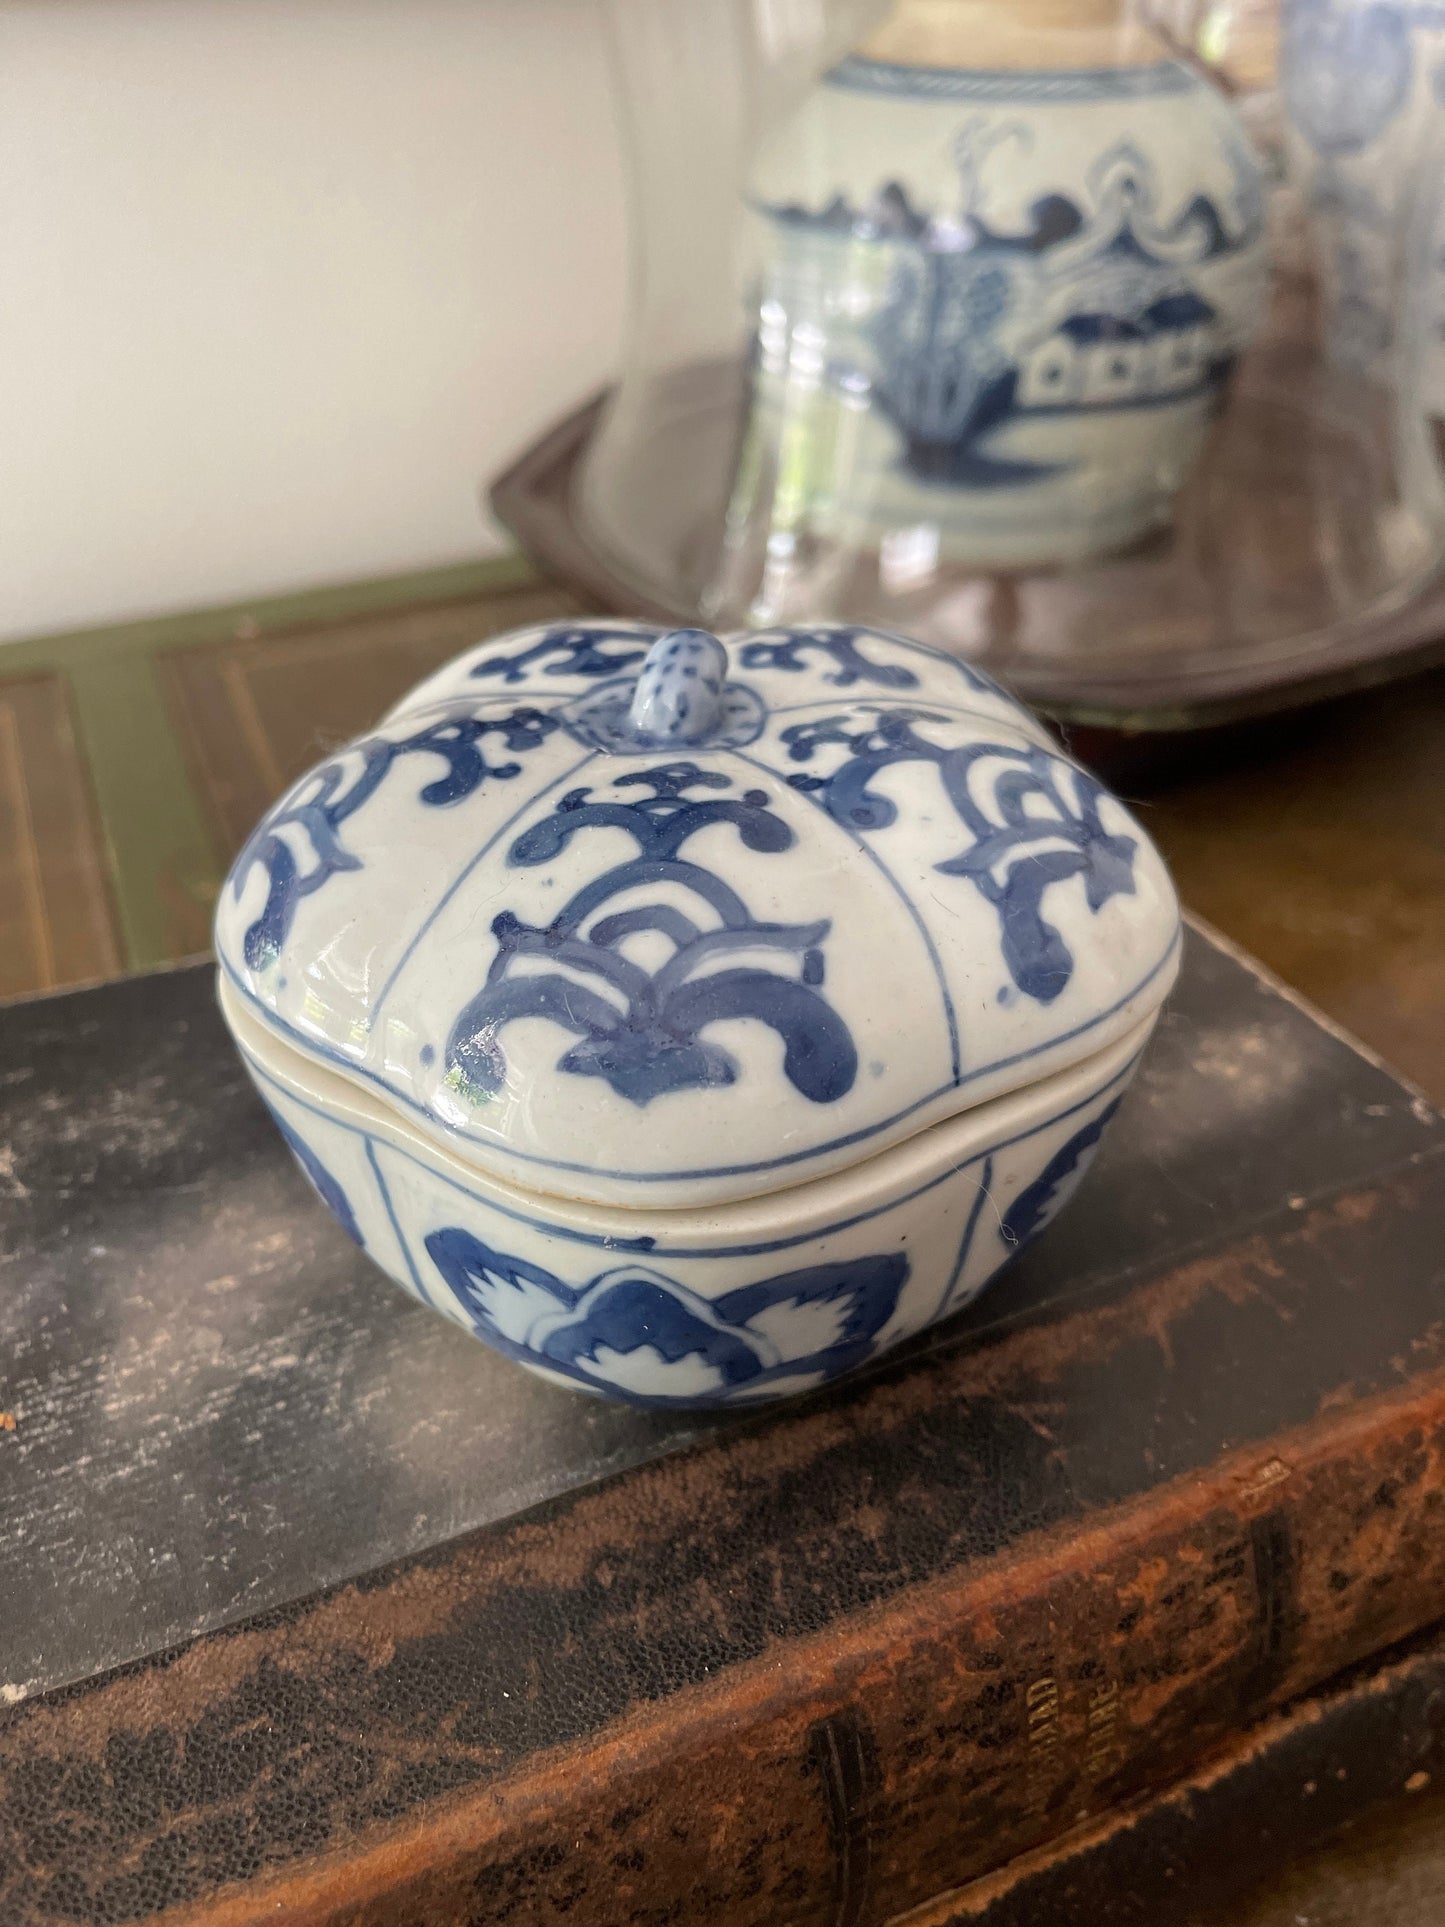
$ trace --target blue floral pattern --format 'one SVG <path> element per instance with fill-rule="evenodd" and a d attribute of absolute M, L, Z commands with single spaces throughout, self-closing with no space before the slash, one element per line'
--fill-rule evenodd
<path fill-rule="evenodd" d="M 603 1236 L 567 1226 L 565 1211 L 538 1218 L 470 1191 L 421 1155 L 317 1112 L 254 1066 L 263 1097 L 306 1177 L 349 1235 L 401 1284 L 507 1358 L 610 1398 L 661 1409 L 736 1407 L 807 1390 L 857 1369 L 964 1305 L 1048 1223 L 1082 1177 L 1116 1111 L 1128 1064 L 1087 1100 L 910 1191 L 787 1244 L 679 1250 L 665 1238 Z M 342 1145 L 360 1181 L 355 1204 L 328 1167 Z M 298 1112 L 321 1124 L 324 1162 L 296 1119 Z M 1000 1219 L 997 1201 L 1012 1194 L 1013 1202 Z"/>
<path fill-rule="evenodd" d="M 595 876 L 542 928 L 504 910 L 491 924 L 499 945 L 484 986 L 457 1017 L 447 1047 L 449 1079 L 476 1099 L 499 1091 L 507 1073 L 500 1033 L 523 1017 L 544 1017 L 580 1039 L 558 1062 L 563 1072 L 601 1077 L 621 1096 L 642 1107 L 665 1092 L 734 1083 L 738 1066 L 728 1051 L 701 1035 L 712 1023 L 745 1017 L 769 1026 L 784 1040 L 783 1072 L 797 1091 L 819 1105 L 841 1098 L 854 1084 L 858 1059 L 849 1028 L 822 995 L 827 920 L 793 925 L 756 920 L 732 886 L 682 852 L 697 832 L 724 822 L 734 827 L 744 847 L 757 854 L 781 853 L 795 842 L 793 830 L 769 808 L 765 791 L 697 797 L 691 791 L 731 791 L 731 778 L 683 761 L 616 776 L 605 796 L 578 787 L 512 844 L 508 862 L 530 868 L 553 861 L 578 835 L 597 828 L 623 829 L 634 841 L 638 855 Z M 711 966 L 728 952 L 764 947 L 798 959 L 796 976 L 748 966 L 713 971 Z M 657 932 L 673 946 L 667 962 L 650 972 L 622 953 L 623 940 L 641 931 Z M 596 914 L 637 887 L 672 886 L 673 899 Z M 676 905 L 678 889 L 696 901 L 705 926 Z M 644 797 L 617 794 L 633 785 L 652 792 Z"/>
<path fill-rule="evenodd" d="M 972 841 L 966 850 L 935 867 L 942 873 L 966 877 L 999 915 L 1003 956 L 1017 988 L 1043 1004 L 1058 998 L 1073 974 L 1073 957 L 1059 930 L 1042 915 L 1043 898 L 1052 887 L 1074 876 L 1082 877 L 1088 909 L 1095 915 L 1112 896 L 1134 893 L 1135 838 L 1106 831 L 1099 808 L 1106 791 L 1092 778 L 1042 749 L 985 742 L 947 748 L 918 735 L 915 724 L 949 720 L 935 712 L 859 705 L 865 716 L 837 715 L 786 727 L 781 735 L 793 760 L 807 763 L 824 746 L 843 746 L 849 755 L 828 777 L 797 773 L 788 780 L 804 792 L 815 792 L 837 822 L 861 834 L 886 830 L 897 814 L 891 801 L 868 787 L 879 771 L 892 764 L 921 761 L 936 765 L 949 800 Z"/>
<path fill-rule="evenodd" d="M 708 1300 L 648 1265 L 628 1264 L 609 1269 L 575 1290 L 540 1265 L 493 1249 L 464 1229 L 449 1227 L 431 1233 L 424 1242 L 428 1255 L 482 1338 L 508 1356 L 634 1403 L 660 1408 L 728 1403 L 784 1380 L 819 1381 L 853 1369 L 871 1354 L 877 1336 L 892 1318 L 910 1271 L 906 1254 L 894 1252 L 794 1270 Z M 674 1389 L 645 1392 L 637 1388 L 648 1380 Z"/>
<path fill-rule="evenodd" d="M 1020 1192 L 1003 1217 L 999 1232 L 1005 1244 L 1017 1248 L 1026 1243 L 1050 1221 L 1073 1185 L 1083 1175 L 1123 1098 L 1115 1098 L 1094 1118 L 1081 1128 L 1053 1155 L 1038 1176 Z"/>
<path fill-rule="evenodd" d="M 262 867 L 269 881 L 265 904 L 245 932 L 242 948 L 247 968 L 261 971 L 275 961 L 290 932 L 299 903 L 340 871 L 361 869 L 361 861 L 341 842 L 340 827 L 376 793 L 399 758 L 430 753 L 446 765 L 445 773 L 423 785 L 418 800 L 429 807 L 448 807 L 471 795 L 487 780 L 508 781 L 519 775 L 523 765 L 515 760 L 489 764 L 483 746 L 488 737 L 500 737 L 511 755 L 536 749 L 560 725 L 557 718 L 534 708 L 518 708 L 506 716 L 477 718 L 455 704 L 447 716 L 398 741 L 379 736 L 361 740 L 350 751 L 318 768 L 260 823 L 236 861 L 231 877 L 233 896 L 240 901 L 255 867 Z"/>
<path fill-rule="evenodd" d="M 319 765 L 263 821 L 227 883 L 216 924 L 227 1012 L 244 1004 L 308 1063 L 328 1066 L 507 1183 L 586 1201 L 654 1208 L 728 1201 L 841 1170 L 961 1109 L 1088 1054 L 1149 1013 L 1173 975 L 1177 916 L 1165 872 L 1142 832 L 1000 691 L 969 695 L 959 663 L 880 629 L 815 625 L 711 639 L 658 634 L 639 624 L 608 640 L 531 629 L 486 659 L 525 666 L 519 691 L 477 690 L 470 653 L 367 737 Z M 391 1235 L 354 1160 L 302 1125 L 328 1169 L 304 1167 L 340 1218 L 381 1249 Z M 655 672 L 549 676 L 556 667 L 651 644 Z M 408 1232 L 409 1263 L 427 1275 L 421 1237 L 453 1218 L 438 1210 Z M 487 1241 L 549 1264 L 545 1251 L 461 1217 Z M 682 700 L 657 712 L 647 698 L 674 668 Z M 679 1261 L 677 1275 L 712 1298 L 711 1274 Z"/>
<path fill-rule="evenodd" d="M 551 624 L 540 638 L 515 654 L 489 653 L 470 669 L 473 679 L 496 678 L 513 685 L 527 682 L 534 668 L 549 677 L 580 676 L 590 678 L 610 677 L 642 663 L 653 637 L 626 626 Z"/>
<path fill-rule="evenodd" d="M 860 639 L 870 633 L 867 629 L 830 627 L 822 630 L 793 629 L 779 639 L 763 638 L 743 644 L 740 656 L 742 668 L 802 672 L 810 668 L 809 657 L 820 656 L 833 662 L 835 668 L 821 679 L 837 687 L 849 687 L 861 682 L 896 690 L 917 688 L 919 678 L 905 664 L 876 662 L 867 657 L 858 646 Z"/>

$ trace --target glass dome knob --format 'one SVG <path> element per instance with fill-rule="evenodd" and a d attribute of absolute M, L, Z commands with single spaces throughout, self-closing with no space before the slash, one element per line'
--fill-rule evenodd
<path fill-rule="evenodd" d="M 728 669 L 724 647 L 715 636 L 701 629 L 681 628 L 662 635 L 649 650 L 641 668 L 629 712 L 630 727 L 638 737 L 658 742 L 699 743 L 716 733 L 723 721 L 723 693 Z"/>

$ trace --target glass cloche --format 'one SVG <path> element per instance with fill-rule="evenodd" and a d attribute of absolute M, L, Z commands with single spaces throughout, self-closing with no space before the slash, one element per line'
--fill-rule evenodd
<path fill-rule="evenodd" d="M 1021 694 L 1079 715 L 1234 698 L 1404 650 L 1430 626 L 1445 518 L 1437 420 L 1445 410 L 1444 14 L 1371 0 L 980 0 L 609 0 L 631 175 L 635 270 L 626 366 L 568 474 L 570 537 L 635 609 L 724 628 L 839 619 L 902 630 L 1000 674 Z"/>

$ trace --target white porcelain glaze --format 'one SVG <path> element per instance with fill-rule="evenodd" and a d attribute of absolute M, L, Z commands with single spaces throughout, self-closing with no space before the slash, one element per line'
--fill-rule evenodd
<path fill-rule="evenodd" d="M 1034 1085 L 942 1122 L 859 1165 L 804 1185 L 706 1209 L 665 1211 L 589 1205 L 509 1186 L 455 1156 L 391 1108 L 276 1041 L 223 979 L 222 1006 L 254 1080 L 319 1196 L 372 1259 L 406 1290 L 521 1364 L 573 1387 L 647 1406 L 744 1405 L 801 1392 L 854 1369 L 964 1305 L 1063 1207 L 1083 1177 L 1146 1044 L 1153 1016 L 1095 1056 Z"/>
<path fill-rule="evenodd" d="M 1007 1255 L 994 1237 L 1016 1193 L 1025 1197 L 1003 1242 L 1031 1236 L 1074 1182 L 1178 967 L 1178 906 L 1162 861 L 1122 805 L 1057 752 L 1029 714 L 969 667 L 896 636 L 836 626 L 713 639 L 603 620 L 522 630 L 464 655 L 404 699 L 376 731 L 309 773 L 263 820 L 233 869 L 216 920 L 225 1009 L 254 1073 L 321 1195 L 389 1272 L 490 1338 L 555 1372 L 585 1296 L 617 1340 L 627 1299 L 638 1358 L 567 1368 L 579 1382 L 643 1397 L 654 1365 L 673 1389 L 726 1355 L 753 1398 L 842 1370 L 957 1303 Z M 983 1187 L 991 1229 L 945 1292 L 938 1255 Z M 622 1288 L 597 1251 L 642 1251 L 688 1264 Z M 460 1249 L 489 1252 L 491 1284 L 457 1285 Z M 441 1213 L 442 1182 L 474 1193 L 475 1210 Z M 703 1304 L 728 1327 L 691 1352 Z M 903 1236 L 915 1219 L 934 1225 L 927 1261 Z M 670 1279 L 678 1306 L 670 1338 L 656 1324 Z M 697 1396 L 732 1396 L 727 1374 Z"/>
<path fill-rule="evenodd" d="M 1025 711 L 966 666 L 898 638 L 841 627 L 733 638 L 715 732 L 702 741 L 629 736 L 637 672 L 657 630 L 606 623 L 529 630 L 464 658 L 395 709 L 377 733 L 306 776 L 263 822 L 237 864 L 216 920 L 221 966 L 280 1036 L 372 1086 L 434 1134 L 509 1182 L 599 1201 L 672 1206 L 738 1198 L 850 1165 L 952 1113 L 1100 1049 L 1154 1008 L 1172 970 L 1178 913 L 1164 866 L 1126 810 L 1055 751 Z"/>

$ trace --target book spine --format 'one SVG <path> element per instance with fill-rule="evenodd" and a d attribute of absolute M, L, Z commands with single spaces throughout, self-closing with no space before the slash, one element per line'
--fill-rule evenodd
<path fill-rule="evenodd" d="M 1075 1529 L 1040 1532 L 1010 1555 L 958 1568 L 892 1606 L 855 1615 L 657 1704 L 642 1704 L 591 1743 L 541 1752 L 490 1786 L 350 1854 L 161 1916 L 169 1927 L 253 1927 L 281 1918 L 300 1927 L 415 1927 L 434 1920 L 539 1927 L 572 1910 L 592 1924 L 726 1919 L 731 1927 L 879 1927 L 1173 1780 L 1248 1723 L 1433 1621 L 1445 1597 L 1445 1374 L 1439 1372 L 1236 1454 Z"/>
<path fill-rule="evenodd" d="M 1130 1801 L 1110 1814 L 890 1923 L 888 1927 L 1078 1927 L 1178 1927 L 1235 1906 L 1262 1881 L 1277 1878 L 1290 1862 L 1325 1845 L 1344 1828 L 1374 1816 L 1419 1823 L 1438 1835 L 1445 1784 L 1445 1631 L 1437 1627 L 1409 1646 L 1356 1670 L 1257 1723 L 1159 1793 Z"/>

